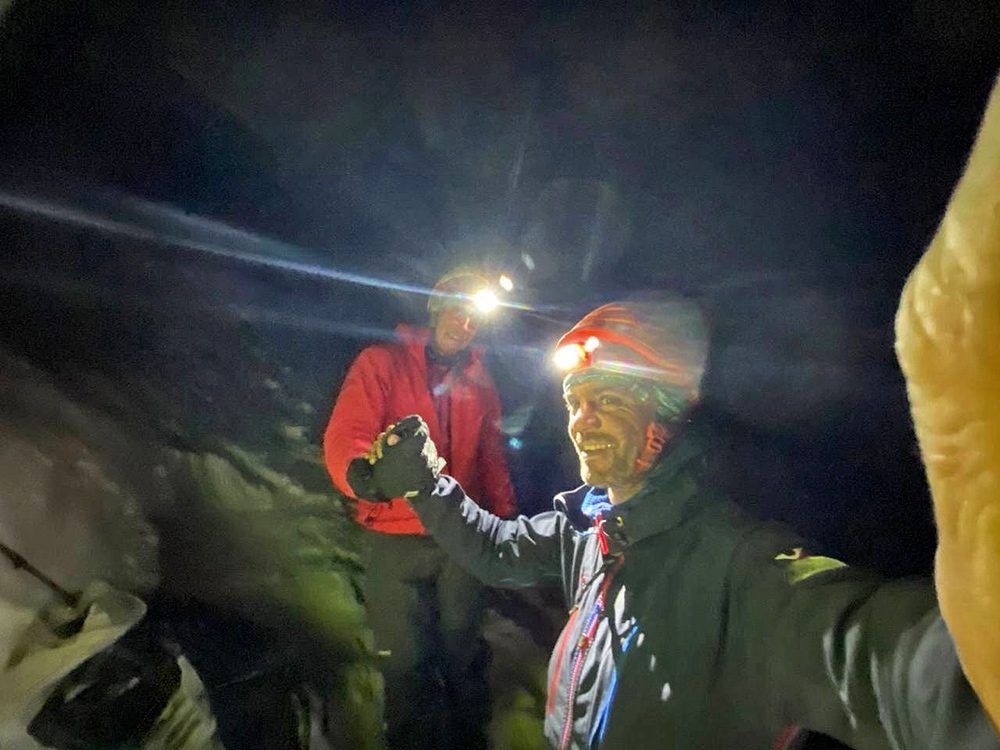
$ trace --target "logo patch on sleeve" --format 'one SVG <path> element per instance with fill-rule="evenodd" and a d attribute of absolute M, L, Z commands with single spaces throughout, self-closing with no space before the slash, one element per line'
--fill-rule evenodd
<path fill-rule="evenodd" d="M 795 585 L 819 573 L 840 568 L 847 567 L 845 563 L 830 557 L 808 555 L 803 548 L 797 547 L 778 554 L 774 558 L 775 563 L 782 567 L 789 585 Z"/>

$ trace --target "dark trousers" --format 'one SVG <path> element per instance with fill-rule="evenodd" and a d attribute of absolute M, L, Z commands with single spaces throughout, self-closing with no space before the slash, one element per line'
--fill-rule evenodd
<path fill-rule="evenodd" d="M 416 535 L 393 535 L 367 531 L 365 535 L 366 569 L 365 602 L 377 650 L 387 652 L 379 661 L 385 681 L 385 714 L 389 747 L 393 750 L 416 748 L 452 750 L 476 750 L 486 747 L 485 730 L 490 710 L 487 676 L 488 650 L 480 632 L 484 612 L 485 592 L 481 584 L 448 558 L 431 537 Z"/>

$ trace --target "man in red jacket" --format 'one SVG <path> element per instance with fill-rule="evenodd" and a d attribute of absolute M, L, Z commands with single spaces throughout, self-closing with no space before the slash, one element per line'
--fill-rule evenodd
<path fill-rule="evenodd" d="M 400 419 L 415 412 L 423 417 L 449 471 L 472 496 L 481 497 L 492 513 L 509 518 L 516 513 L 514 495 L 500 441 L 501 404 L 478 350 L 471 348 L 478 322 L 473 297 L 492 286 L 483 275 L 459 268 L 438 280 L 428 304 L 430 328 L 398 325 L 396 341 L 369 346 L 360 353 L 345 378 L 324 437 L 325 463 L 337 489 L 356 501 L 355 517 L 364 530 L 367 568 L 366 605 L 377 648 L 388 653 L 382 665 L 386 686 L 386 715 L 389 745 L 393 748 L 486 747 L 482 732 L 488 718 L 489 704 L 485 672 L 485 645 L 480 636 L 483 592 L 479 583 L 451 561 L 427 533 L 407 501 L 401 497 L 378 503 L 356 497 L 347 476 L 366 469 L 365 457 L 379 433 Z"/>

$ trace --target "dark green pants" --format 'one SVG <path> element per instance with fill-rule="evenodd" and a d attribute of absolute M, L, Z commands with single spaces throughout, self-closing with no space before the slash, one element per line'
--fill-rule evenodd
<path fill-rule="evenodd" d="M 450 560 L 430 537 L 417 535 L 390 535 L 369 531 L 365 533 L 366 568 L 365 601 L 377 649 L 386 653 L 379 661 L 385 679 L 387 736 L 391 750 L 415 748 L 463 750 L 486 747 L 484 730 L 490 711 L 487 677 L 488 651 L 480 632 L 484 610 L 484 590 L 479 582 Z"/>

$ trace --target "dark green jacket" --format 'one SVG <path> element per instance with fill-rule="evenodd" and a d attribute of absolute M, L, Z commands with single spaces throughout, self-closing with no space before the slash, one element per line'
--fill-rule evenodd
<path fill-rule="evenodd" d="M 592 522 L 578 511 L 589 486 L 555 497 L 555 511 L 506 522 L 481 510 L 450 478 L 442 477 L 434 493 L 411 501 L 425 526 L 445 549 L 488 584 L 515 588 L 560 580 L 571 608 L 567 624 L 551 658 L 545 734 L 554 747 L 768 750 L 789 724 L 826 733 L 859 750 L 914 748 L 1000 748 L 1000 744 L 964 676 L 937 607 L 932 584 L 926 580 L 886 582 L 826 558 L 809 557 L 800 539 L 783 526 L 755 522 L 701 481 L 707 468 L 694 440 L 687 440 L 662 459 L 645 491 L 614 508 L 603 524 L 610 554 L 602 555 Z"/>

